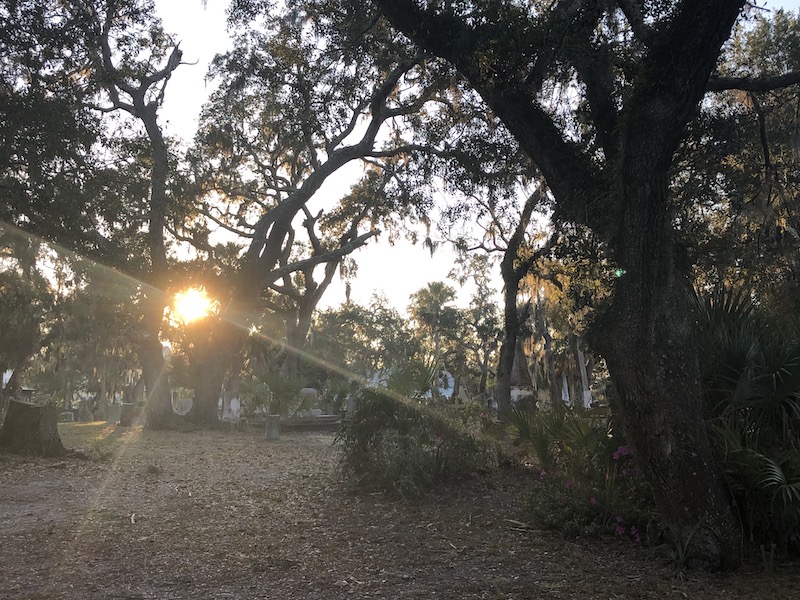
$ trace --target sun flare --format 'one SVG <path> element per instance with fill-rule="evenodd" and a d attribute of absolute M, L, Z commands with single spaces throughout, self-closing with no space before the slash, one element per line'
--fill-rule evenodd
<path fill-rule="evenodd" d="M 214 307 L 214 302 L 209 297 L 204 289 L 190 288 L 184 291 L 176 293 L 173 305 L 175 314 L 183 323 L 187 324 L 207 316 L 211 313 Z"/>

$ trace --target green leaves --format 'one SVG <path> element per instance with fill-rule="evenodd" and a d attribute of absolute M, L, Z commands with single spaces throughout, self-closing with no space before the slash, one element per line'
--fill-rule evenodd
<path fill-rule="evenodd" d="M 771 540 L 784 552 L 789 548 L 800 527 L 800 377 L 800 331 L 786 324 L 782 317 L 766 310 L 754 292 L 747 287 L 718 286 L 710 292 L 695 294 L 695 310 L 709 430 L 729 485 L 754 540 Z"/>
<path fill-rule="evenodd" d="M 361 390 L 356 397 L 357 409 L 337 435 L 337 441 L 342 447 L 341 466 L 345 475 L 363 490 L 377 490 L 404 498 L 417 498 L 438 483 L 452 479 L 462 478 L 487 466 L 492 461 L 492 454 L 486 445 L 470 436 L 465 429 L 429 407 L 419 404 L 391 387 L 387 389 L 369 388 Z"/>

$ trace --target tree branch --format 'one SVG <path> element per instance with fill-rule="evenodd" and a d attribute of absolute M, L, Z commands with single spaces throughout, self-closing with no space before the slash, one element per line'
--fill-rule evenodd
<path fill-rule="evenodd" d="M 616 0 L 617 4 L 623 13 L 631 28 L 635 37 L 643 44 L 647 46 L 652 38 L 653 32 L 646 24 L 641 10 L 641 6 L 639 0 Z"/>
<path fill-rule="evenodd" d="M 746 77 L 716 77 L 709 80 L 706 90 L 710 92 L 716 92 L 730 90 L 736 90 L 756 92 L 764 92 L 796 85 L 800 83 L 800 71 L 793 71 L 777 76 L 760 78 Z"/>
<path fill-rule="evenodd" d="M 497 25 L 493 23 L 472 26 L 452 15 L 425 10 L 415 0 L 376 0 L 391 23 L 420 46 L 452 63 L 467 79 L 504 123 L 544 175 L 550 190 L 558 202 L 560 209 L 569 208 L 569 217 L 585 222 L 586 207 L 606 195 L 598 169 L 578 144 L 568 140 L 549 114 L 530 93 L 529 86 L 517 73 L 506 72 L 505 56 L 499 56 L 491 44 L 491 40 L 504 39 L 508 34 L 497 31 Z M 476 60 L 476 56 L 488 57 L 488 63 Z"/>
<path fill-rule="evenodd" d="M 268 283 L 266 285 L 270 286 L 276 281 L 283 277 L 287 274 L 307 268 L 307 267 L 337 260 L 349 254 L 366 243 L 370 238 L 382 233 L 377 229 L 362 234 L 343 246 L 330 252 L 291 263 L 273 270 L 267 276 Z"/>

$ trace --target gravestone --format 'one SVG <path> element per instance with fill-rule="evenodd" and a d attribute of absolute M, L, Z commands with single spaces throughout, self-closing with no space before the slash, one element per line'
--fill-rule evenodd
<path fill-rule="evenodd" d="M 241 401 L 239 395 L 227 391 L 223 393 L 222 416 L 222 421 L 238 421 L 241 417 Z"/>
<path fill-rule="evenodd" d="M 74 417 L 74 413 L 71 411 L 63 411 L 58 414 L 58 422 L 73 422 L 75 421 Z"/>
<path fill-rule="evenodd" d="M 91 409 L 93 403 L 91 399 L 82 399 L 79 403 L 78 412 L 78 416 L 77 420 L 81 422 L 89 422 L 94 419 L 94 415 Z"/>
<path fill-rule="evenodd" d="M 280 435 L 280 423 L 281 419 L 280 415 L 268 415 L 266 421 L 265 441 L 274 441 L 279 439 Z"/>
<path fill-rule="evenodd" d="M 176 415 L 184 416 L 188 414 L 193 406 L 194 398 L 194 390 L 179 388 L 171 392 L 171 403 L 173 411 Z"/>
<path fill-rule="evenodd" d="M 107 420 L 108 424 L 117 425 L 120 421 L 122 404 L 111 404 L 108 408 L 108 416 Z"/>
<path fill-rule="evenodd" d="M 346 419 L 352 419 L 354 415 L 357 408 L 356 398 L 354 394 L 348 394 L 346 401 Z"/>
<path fill-rule="evenodd" d="M 141 409 L 133 403 L 123 403 L 121 407 L 121 411 L 119 425 L 123 427 L 128 427 L 133 426 L 134 422 L 140 415 Z"/>

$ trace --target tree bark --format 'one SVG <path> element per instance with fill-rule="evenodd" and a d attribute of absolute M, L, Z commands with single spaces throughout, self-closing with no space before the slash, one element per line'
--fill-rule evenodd
<path fill-rule="evenodd" d="M 582 395 L 581 394 L 582 405 L 584 409 L 590 408 L 592 401 L 590 376 L 591 374 L 591 369 L 587 367 L 586 357 L 580 347 L 581 340 L 579 336 L 574 336 L 574 344 L 575 358 L 579 369 Z"/>
<path fill-rule="evenodd" d="M 170 271 L 164 234 L 169 199 L 167 195 L 167 181 L 170 168 L 168 147 L 158 121 L 158 115 L 167 82 L 180 64 L 182 53 L 177 45 L 172 50 L 166 64 L 162 69 L 137 78 L 138 85 L 134 85 L 114 64 L 110 36 L 114 23 L 115 13 L 109 10 L 100 22 L 100 15 L 94 14 L 98 31 L 99 54 L 94 57 L 96 68 L 105 73 L 105 86 L 114 110 L 123 110 L 141 122 L 145 128 L 150 146 L 152 162 L 148 211 L 148 230 L 147 235 L 150 263 L 150 268 L 145 277 L 148 283 L 143 304 L 143 338 L 139 344 L 138 352 L 147 391 L 146 412 L 146 427 L 154 429 L 170 429 L 175 427 L 177 420 L 171 405 L 171 391 L 168 379 L 169 374 L 160 341 L 161 328 L 165 304 L 164 295 L 170 284 Z M 128 95 L 125 101 L 120 94 Z"/>
<path fill-rule="evenodd" d="M 171 392 L 168 379 L 168 366 L 164 358 L 162 345 L 159 338 L 163 311 L 163 303 L 159 297 L 144 299 L 149 306 L 145 309 L 144 319 L 145 335 L 139 342 L 138 353 L 145 385 L 146 395 L 145 413 L 146 417 L 146 428 L 156 430 L 175 429 L 178 419 L 172 408 L 171 399 Z"/>
<path fill-rule="evenodd" d="M 498 414 L 502 420 L 507 416 L 511 408 L 511 377 L 520 324 L 517 303 L 519 279 L 503 271 L 503 277 L 505 285 L 503 294 L 504 300 L 504 334 L 499 353 L 495 391 L 495 399 L 497 403 Z"/>
<path fill-rule="evenodd" d="M 194 400 L 188 419 L 193 423 L 207 427 L 215 427 L 219 421 L 217 409 L 225 381 L 230 372 L 237 371 L 240 365 L 242 344 L 246 333 L 221 318 L 202 340 L 198 340 L 195 353 L 190 356 L 193 374 Z"/>
<path fill-rule="evenodd" d="M 504 335 L 498 358 L 497 381 L 495 390 L 499 416 L 503 420 L 511 408 L 511 376 L 519 331 L 524 319 L 520 319 L 517 303 L 520 282 L 533 264 L 538 252 L 524 261 L 518 256 L 534 209 L 539 199 L 539 190 L 529 196 L 521 213 L 519 222 L 509 240 L 501 261 L 500 269 L 504 285 L 503 295 L 504 307 Z"/>
<path fill-rule="evenodd" d="M 11 452 L 31 454 L 44 457 L 56 457 L 66 454 L 57 427 L 57 408 L 52 405 L 37 406 L 11 400 L 4 423 L 0 429 L 0 448 Z"/>
<path fill-rule="evenodd" d="M 713 460 L 703 420 L 701 388 L 687 273 L 675 263 L 675 251 L 669 203 L 669 168 L 680 137 L 702 94 L 720 47 L 728 35 L 742 2 L 722 2 L 720 6 L 678 12 L 666 37 L 653 43 L 647 63 L 660 71 L 642 79 L 633 89 L 621 122 L 621 151 L 614 193 L 621 215 L 616 242 L 617 260 L 624 272 L 617 285 L 609 312 L 600 321 L 595 337 L 602 349 L 617 388 L 620 407 L 628 424 L 627 432 L 646 476 L 654 489 L 656 502 L 665 521 L 677 532 L 681 543 L 688 542 L 692 561 L 708 568 L 736 568 L 741 561 L 741 527 L 733 512 L 721 476 Z M 674 46 L 680 37 L 683 45 Z"/>

